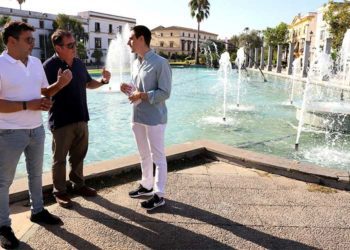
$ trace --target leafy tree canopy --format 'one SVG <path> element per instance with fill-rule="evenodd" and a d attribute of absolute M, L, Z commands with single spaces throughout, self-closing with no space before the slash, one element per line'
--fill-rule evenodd
<path fill-rule="evenodd" d="M 71 31 L 74 35 L 76 40 L 79 41 L 84 41 L 88 40 L 88 35 L 89 34 L 85 33 L 82 22 L 76 19 L 64 14 L 58 14 L 57 18 L 56 19 L 53 24 L 54 31 L 55 30 L 58 28 L 67 30 Z"/>
<path fill-rule="evenodd" d="M 332 0 L 330 0 L 326 6 L 326 9 L 323 17 L 325 21 L 329 26 L 329 31 L 332 37 L 332 48 L 337 52 L 340 48 L 346 31 L 349 27 L 350 21 L 350 0 L 344 0 L 344 2 L 335 2 Z"/>
<path fill-rule="evenodd" d="M 265 43 L 272 46 L 276 46 L 280 44 L 287 44 L 288 36 L 288 26 L 286 23 L 282 22 L 274 28 L 270 28 L 268 27 L 267 29 L 263 31 Z"/>

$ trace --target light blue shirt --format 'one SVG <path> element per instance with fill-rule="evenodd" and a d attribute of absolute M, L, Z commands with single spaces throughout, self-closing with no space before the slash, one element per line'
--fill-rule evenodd
<path fill-rule="evenodd" d="M 144 101 L 137 105 L 133 105 L 133 114 L 132 121 L 134 122 L 152 126 L 160 124 L 167 124 L 167 108 L 165 102 L 170 96 L 172 80 L 172 74 L 170 66 L 167 60 L 150 50 L 144 56 L 142 62 L 139 58 L 135 60 L 133 67 L 132 78 L 133 82 L 140 92 L 146 92 L 148 95 L 148 100 Z"/>

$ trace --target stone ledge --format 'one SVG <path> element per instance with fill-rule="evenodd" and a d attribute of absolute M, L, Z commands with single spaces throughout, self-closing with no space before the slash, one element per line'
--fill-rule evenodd
<path fill-rule="evenodd" d="M 243 167 L 253 168 L 299 180 L 323 185 L 343 190 L 350 190 L 350 177 L 348 172 L 326 168 L 311 164 L 303 163 L 270 155 L 262 154 L 234 147 L 211 141 L 202 140 L 188 142 L 183 144 L 175 145 L 166 148 L 166 153 L 168 162 L 185 158 L 190 158 L 200 155 L 218 160 L 236 164 Z M 111 175 L 116 175 L 134 170 L 139 168 L 139 159 L 137 154 L 116 159 L 104 161 L 88 165 L 84 170 L 86 180 L 90 179 L 103 177 Z M 14 181 L 10 189 L 10 201 L 11 203 L 28 198 L 28 183 L 26 177 Z M 43 173 L 43 192 L 52 190 L 52 181 L 51 172 Z"/>

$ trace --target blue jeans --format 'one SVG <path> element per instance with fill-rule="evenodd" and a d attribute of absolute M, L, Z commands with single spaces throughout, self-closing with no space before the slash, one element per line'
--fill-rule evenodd
<path fill-rule="evenodd" d="M 44 148 L 45 134 L 43 126 L 41 126 L 34 129 L 0 129 L 0 226 L 11 226 L 11 221 L 9 217 L 10 210 L 9 209 L 9 188 L 13 181 L 17 165 L 21 155 L 24 152 L 26 160 L 26 166 L 28 175 L 29 187 L 29 193 L 31 204 L 31 210 L 33 214 L 40 212 L 43 208 L 42 181 L 42 172 Z"/>

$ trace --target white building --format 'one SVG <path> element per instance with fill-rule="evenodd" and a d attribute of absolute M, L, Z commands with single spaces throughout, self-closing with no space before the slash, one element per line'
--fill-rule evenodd
<path fill-rule="evenodd" d="M 35 42 L 34 48 L 32 54 L 34 56 L 43 59 L 51 55 L 45 55 L 47 51 L 45 47 L 47 39 L 51 39 L 48 36 L 53 30 L 52 26 L 53 22 L 56 18 L 56 15 L 44 13 L 29 11 L 15 9 L 0 7 L 0 16 L 9 16 L 12 21 L 23 21 L 33 26 L 37 30 L 34 34 Z"/>
<path fill-rule="evenodd" d="M 86 45 L 87 53 L 89 60 L 94 61 L 94 58 L 90 58 L 95 49 L 100 49 L 103 53 L 104 57 L 103 57 L 102 61 L 104 61 L 110 42 L 113 38 L 115 38 L 117 33 L 120 32 L 121 33 L 126 25 L 127 24 L 130 28 L 136 26 L 136 19 L 132 18 L 125 17 L 107 14 L 91 11 L 84 12 L 79 12 L 78 16 L 87 20 L 88 28 L 87 26 L 87 31 L 89 35 L 89 39 Z"/>
<path fill-rule="evenodd" d="M 125 26 L 133 27 L 136 23 L 136 19 L 91 11 L 87 11 L 85 12 L 81 12 L 76 16 L 70 16 L 81 22 L 86 33 L 88 33 L 89 38 L 85 45 L 86 51 L 87 49 L 88 62 L 93 62 L 96 60 L 91 55 L 95 49 L 101 50 L 103 54 L 102 60 L 104 62 L 110 41 L 115 38 L 117 33 L 122 30 Z M 36 30 L 33 34 L 36 40 L 32 55 L 43 60 L 49 57 L 45 41 L 50 41 L 50 35 L 53 31 L 53 23 L 57 16 L 57 15 L 24 10 L 15 9 L 0 7 L 0 16 L 9 16 L 14 21 L 23 21 L 33 26 Z"/>
<path fill-rule="evenodd" d="M 323 19 L 323 15 L 328 6 L 328 5 L 321 7 L 317 9 L 316 27 L 315 42 L 315 47 L 316 51 L 320 51 L 321 50 L 329 53 L 330 49 L 330 45 L 331 36 L 328 30 L 328 25 Z"/>

